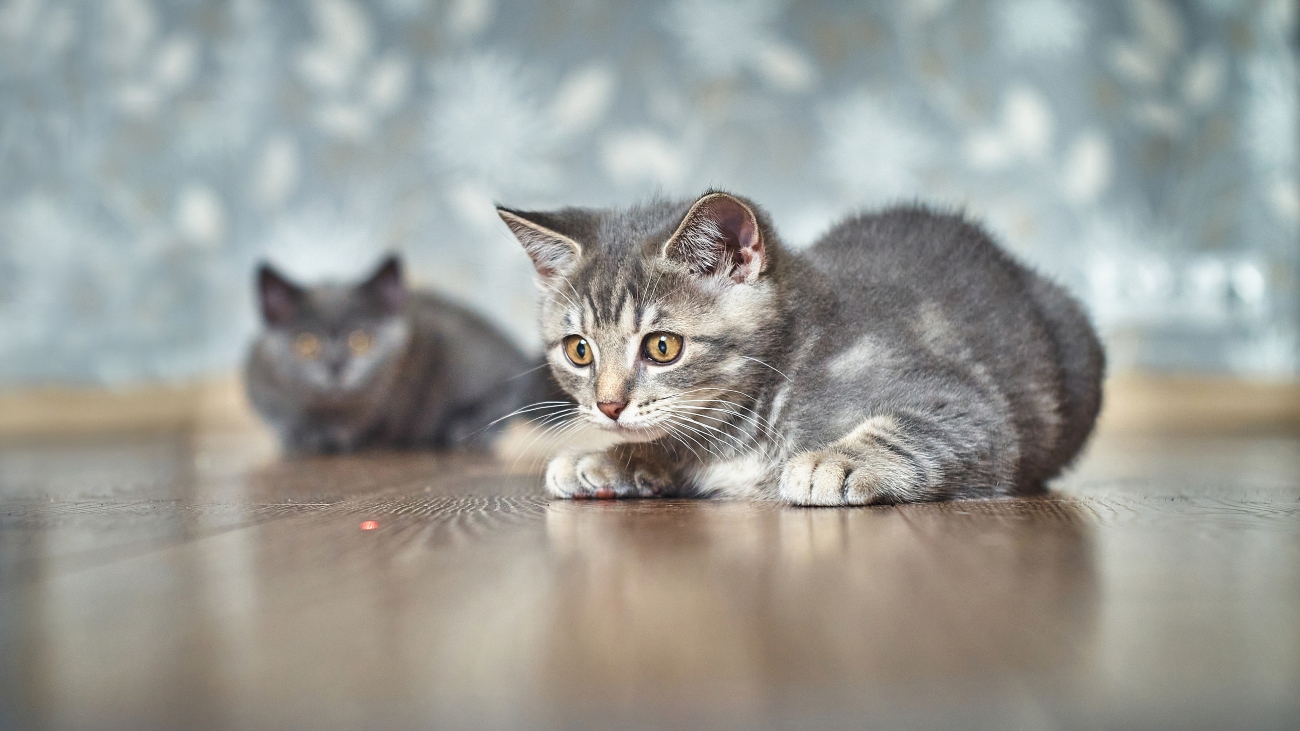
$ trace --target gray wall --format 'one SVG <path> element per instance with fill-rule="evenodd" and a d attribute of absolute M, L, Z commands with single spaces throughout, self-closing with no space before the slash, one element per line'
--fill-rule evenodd
<path fill-rule="evenodd" d="M 249 284 L 253 263 L 268 256 L 302 278 L 356 276 L 388 248 L 404 253 L 417 280 L 481 308 L 529 345 L 534 316 L 529 264 L 492 213 L 494 199 L 520 206 L 623 203 L 656 192 L 688 196 L 714 184 L 753 196 L 767 205 L 788 241 L 805 245 L 838 216 L 860 207 L 917 199 L 965 209 L 985 221 L 1015 252 L 1074 287 L 1091 305 L 1118 365 L 1273 375 L 1296 374 L 1300 211 L 1296 3 L 1285 0 L 1114 1 L 1050 0 L 914 0 L 872 3 L 699 0 L 695 2 L 246 0 L 5 0 L 0 7 L 0 384 L 178 380 L 231 369 L 256 325 Z"/>

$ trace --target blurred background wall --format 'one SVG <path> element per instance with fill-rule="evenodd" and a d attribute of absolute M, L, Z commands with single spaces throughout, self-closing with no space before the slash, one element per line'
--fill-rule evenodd
<path fill-rule="evenodd" d="M 483 310 L 525 344 L 534 343 L 531 266 L 493 214 L 493 200 L 523 207 L 624 204 L 657 192 L 686 196 L 720 185 L 767 205 L 787 242 L 806 245 L 834 220 L 855 209 L 914 199 L 966 210 L 983 220 L 1013 251 L 1075 288 L 1107 336 L 1116 367 L 1290 377 L 1300 369 L 1300 82 L 1297 78 L 1297 3 L 1291 0 L 896 0 L 876 2 L 501 0 L 4 0 L 0 7 L 0 386 L 179 382 L 232 371 L 255 327 L 251 267 L 266 256 L 301 278 L 358 276 L 387 249 L 404 253 L 414 279 Z"/>

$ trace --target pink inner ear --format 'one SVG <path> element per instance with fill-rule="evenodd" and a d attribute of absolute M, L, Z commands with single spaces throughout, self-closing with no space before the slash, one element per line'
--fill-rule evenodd
<path fill-rule="evenodd" d="M 263 314 L 267 322 L 271 324 L 282 324 L 292 320 L 294 313 L 294 305 L 291 297 L 287 291 L 280 287 L 272 286 L 263 291 Z"/>
<path fill-rule="evenodd" d="M 265 321 L 271 325 L 281 325 L 292 321 L 296 314 L 298 289 L 268 267 L 264 267 L 259 271 L 258 284 L 262 313 Z"/>
<path fill-rule="evenodd" d="M 400 261 L 394 257 L 390 257 L 362 287 L 377 296 L 379 302 L 386 312 L 393 314 L 402 310 L 405 304 L 407 293 L 402 274 Z"/>
<path fill-rule="evenodd" d="M 543 281 L 555 278 L 573 267 L 581 253 L 574 242 L 514 212 L 499 208 L 497 212 L 521 244 L 532 261 L 536 272 Z"/>
<path fill-rule="evenodd" d="M 406 301 L 407 292 L 400 274 L 395 272 L 379 281 L 379 292 L 381 300 L 386 310 L 391 313 L 396 313 L 402 310 Z"/>
<path fill-rule="evenodd" d="M 728 273 L 733 282 L 742 283 L 748 281 L 762 269 L 764 254 L 764 245 L 753 214 L 739 201 L 729 196 L 721 195 L 706 203 L 697 213 L 697 224 L 715 230 L 714 245 L 721 249 L 714 254 L 712 274 Z"/>

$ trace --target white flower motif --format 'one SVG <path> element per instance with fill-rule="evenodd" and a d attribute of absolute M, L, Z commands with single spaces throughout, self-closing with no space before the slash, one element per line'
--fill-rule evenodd
<path fill-rule="evenodd" d="M 1012 86 L 1004 93 L 999 123 L 996 127 L 973 130 L 964 144 L 964 156 L 968 165 L 977 170 L 996 170 L 1004 168 L 1014 162 L 1040 163 L 1046 160 L 1052 149 L 1055 127 L 1055 116 L 1046 98 L 1036 88 L 1019 82 Z"/>
<path fill-rule="evenodd" d="M 659 133 L 648 129 L 635 129 L 616 132 L 602 142 L 601 149 L 602 161 L 607 172 L 616 183 L 625 186 L 656 186 L 675 191 L 683 181 L 689 169 L 682 150 Z"/>
<path fill-rule="evenodd" d="M 45 3 L 40 0 L 12 0 L 0 8 L 0 53 L 7 57 L 6 62 L 11 68 L 33 72 L 46 70 L 48 62 L 59 58 L 73 45 L 77 37 L 78 23 L 72 8 L 65 5 Z"/>
<path fill-rule="evenodd" d="M 298 186 L 301 166 L 299 149 L 295 139 L 286 133 L 271 137 L 261 151 L 252 182 L 251 189 L 254 201 L 266 209 L 275 209 L 284 203 Z"/>
<path fill-rule="evenodd" d="M 1300 76 L 1295 60 L 1280 55 L 1272 57 L 1256 57 L 1249 62 L 1246 71 L 1249 93 L 1241 133 L 1243 146 L 1258 169 L 1267 171 L 1286 166 L 1296 167 L 1300 146 L 1297 142 L 1296 131 L 1300 126 L 1300 100 L 1296 91 L 1300 86 Z"/>
<path fill-rule="evenodd" d="M 157 12 L 148 0 L 111 0 L 103 8 L 105 22 L 109 29 L 102 46 L 104 59 L 112 78 L 112 93 L 119 109 L 135 118 L 150 119 L 158 115 L 165 103 L 186 87 L 194 77 L 198 62 L 199 43 L 185 33 L 178 33 L 160 41 Z"/>
<path fill-rule="evenodd" d="M 587 131 L 605 115 L 614 95 L 616 77 L 612 69 L 602 64 L 592 64 L 570 73 L 562 82 L 551 105 L 550 113 L 560 133 L 566 135 L 577 134 Z"/>
<path fill-rule="evenodd" d="M 532 191 L 542 188 L 556 180 L 557 173 L 553 159 L 559 144 L 557 132 L 538 97 L 535 83 L 513 62 L 497 55 L 479 54 L 433 68 L 431 75 L 435 94 L 429 110 L 428 146 L 441 172 L 487 185 L 494 190 Z"/>
<path fill-rule="evenodd" d="M 921 174 L 934 164 L 937 149 L 933 140 L 916 121 L 908 119 L 871 93 L 859 92 L 829 105 L 821 114 L 826 140 L 822 158 L 831 177 L 849 194 L 872 203 L 916 196 L 921 190 Z"/>
<path fill-rule="evenodd" d="M 1006 0 L 999 9 L 1005 49 L 1014 55 L 1042 57 L 1059 57 L 1078 51 L 1083 45 L 1087 34 L 1088 24 L 1078 4 L 1070 0 Z"/>
<path fill-rule="evenodd" d="M 209 187 L 200 183 L 191 183 L 182 189 L 177 198 L 175 212 L 175 226 L 184 239 L 199 247 L 214 247 L 220 244 L 225 237 L 227 216 L 224 205 L 219 195 Z"/>
<path fill-rule="evenodd" d="M 678 41 L 686 57 L 704 74 L 715 76 L 733 76 L 748 68 L 774 88 L 784 91 L 806 91 L 817 81 L 817 69 L 804 53 L 780 38 L 774 28 L 785 3 L 774 0 L 676 0 L 667 9 L 663 17 L 664 26 Z"/>
<path fill-rule="evenodd" d="M 313 20 L 317 35 L 312 43 L 299 51 L 295 60 L 299 75 L 315 93 L 318 105 L 313 114 L 317 127 L 333 137 L 353 141 L 363 141 L 371 136 L 377 123 L 394 113 L 406 101 L 410 79 L 410 63 L 399 53 L 391 52 L 377 59 L 371 59 L 374 32 L 370 19 L 363 9 L 348 0 L 316 0 L 313 6 Z"/>
<path fill-rule="evenodd" d="M 1066 153 L 1063 165 L 1062 178 L 1063 189 L 1067 199 L 1078 205 L 1088 205 L 1094 203 L 1110 184 L 1113 171 L 1111 146 L 1105 135 L 1095 130 L 1089 130 L 1079 135 Z"/>
<path fill-rule="evenodd" d="M 464 38 L 471 38 L 484 31 L 491 22 L 496 10 L 494 0 L 454 0 L 448 8 L 447 25 L 454 35 Z"/>

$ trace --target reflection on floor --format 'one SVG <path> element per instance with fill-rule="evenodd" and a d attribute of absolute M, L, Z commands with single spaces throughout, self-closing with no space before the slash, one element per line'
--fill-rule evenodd
<path fill-rule="evenodd" d="M 538 493 L 538 479 L 480 458 L 395 454 L 279 463 L 240 440 L 176 436 L 105 443 L 13 445 L 0 449 L 0 728 L 957 728 L 1293 728 L 1300 713 L 1300 440 L 1288 438 L 1147 439 L 1101 442 L 1049 498 L 864 509 L 799 509 L 735 502 L 548 502 Z"/>

